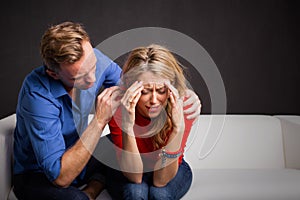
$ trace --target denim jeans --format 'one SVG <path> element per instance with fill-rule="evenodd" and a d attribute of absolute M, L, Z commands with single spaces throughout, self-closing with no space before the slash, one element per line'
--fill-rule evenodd
<path fill-rule="evenodd" d="M 65 188 L 57 187 L 47 179 L 44 173 L 28 173 L 24 174 L 14 175 L 14 190 L 15 194 L 19 200 L 34 200 L 38 199 L 45 200 L 89 200 L 88 196 L 83 192 L 79 189 L 77 187 L 82 185 L 86 183 L 92 179 L 96 179 L 104 182 L 104 174 L 102 174 L 102 171 L 105 170 L 104 165 L 92 157 L 88 163 L 86 172 L 85 176 L 78 184 L 70 186 Z"/>
<path fill-rule="evenodd" d="M 111 168 L 107 174 L 109 178 L 107 178 L 107 189 L 113 199 L 126 199 L 130 200 L 141 199 L 145 200 L 149 199 L 168 200 L 176 200 L 182 198 L 188 191 L 191 185 L 192 181 L 192 172 L 190 166 L 183 159 L 180 165 L 177 173 L 175 177 L 164 187 L 157 187 L 153 186 L 153 172 L 148 172 L 143 174 L 142 184 L 136 184 L 129 181 L 127 179 L 121 172 Z"/>

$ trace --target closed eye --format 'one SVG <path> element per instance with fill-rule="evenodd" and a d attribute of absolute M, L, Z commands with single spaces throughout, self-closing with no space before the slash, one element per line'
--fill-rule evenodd
<path fill-rule="evenodd" d="M 167 90 L 165 87 L 163 88 L 161 88 L 156 90 L 157 92 L 157 93 L 161 94 L 165 94 Z M 141 92 L 142 95 L 145 95 L 153 91 L 149 89 L 143 89 Z"/>
<path fill-rule="evenodd" d="M 165 94 L 166 92 L 166 88 L 165 87 L 160 89 L 159 89 L 156 91 L 160 94 Z"/>
<path fill-rule="evenodd" d="M 143 89 L 141 92 L 142 95 L 148 94 L 150 91 L 147 89 Z"/>

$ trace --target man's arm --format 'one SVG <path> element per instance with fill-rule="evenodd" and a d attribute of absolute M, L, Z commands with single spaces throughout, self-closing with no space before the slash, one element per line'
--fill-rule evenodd
<path fill-rule="evenodd" d="M 61 166 L 60 173 L 57 179 L 56 178 L 53 183 L 61 187 L 66 187 L 70 185 L 73 181 L 80 173 L 86 165 L 90 158 L 101 136 L 103 130 L 106 124 L 108 123 L 116 109 L 119 104 L 117 99 L 118 93 L 118 87 L 114 86 L 105 90 L 98 96 L 97 100 L 97 104 L 95 116 L 87 128 L 83 133 L 79 140 L 69 149 L 64 153 L 61 159 Z"/>

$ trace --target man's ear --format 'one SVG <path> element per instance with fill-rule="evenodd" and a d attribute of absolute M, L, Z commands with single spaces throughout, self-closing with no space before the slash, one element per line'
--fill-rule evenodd
<path fill-rule="evenodd" d="M 56 80 L 60 79 L 59 78 L 58 74 L 54 71 L 49 69 L 46 69 L 46 73 L 51 77 Z"/>

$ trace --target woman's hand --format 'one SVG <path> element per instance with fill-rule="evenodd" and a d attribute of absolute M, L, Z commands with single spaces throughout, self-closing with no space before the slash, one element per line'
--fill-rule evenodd
<path fill-rule="evenodd" d="M 135 81 L 127 90 L 121 100 L 121 105 L 123 106 L 122 113 L 122 130 L 127 133 L 130 134 L 130 129 L 133 128 L 135 121 L 135 108 L 138 101 L 141 95 L 141 92 L 143 89 L 144 88 L 142 82 Z"/>
<path fill-rule="evenodd" d="M 169 90 L 169 97 L 171 104 L 171 115 L 172 115 L 171 117 L 173 125 L 173 130 L 179 133 L 183 133 L 185 128 L 184 118 L 183 109 L 183 98 L 180 98 L 177 89 L 174 87 L 168 82 L 165 83 L 165 84 Z"/>

